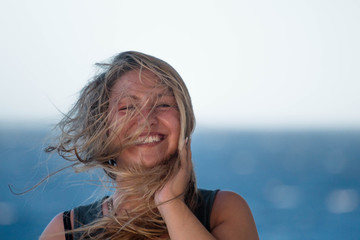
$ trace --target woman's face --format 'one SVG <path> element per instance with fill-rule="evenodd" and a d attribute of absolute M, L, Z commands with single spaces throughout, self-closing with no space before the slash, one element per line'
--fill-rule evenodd
<path fill-rule="evenodd" d="M 141 71 L 141 77 L 136 69 L 125 74 L 119 78 L 113 87 L 110 98 L 110 108 L 114 114 L 110 117 L 114 127 L 122 125 L 120 132 L 115 128 L 114 131 L 118 136 L 117 140 L 121 143 L 136 133 L 141 129 L 140 134 L 135 140 L 135 144 L 123 150 L 117 160 L 124 164 L 139 164 L 147 167 L 151 167 L 168 158 L 177 151 L 180 131 L 180 126 L 179 113 L 175 98 L 170 90 L 167 87 L 158 85 L 159 80 L 154 74 L 148 71 Z M 129 115 L 132 116 L 129 121 Z"/>

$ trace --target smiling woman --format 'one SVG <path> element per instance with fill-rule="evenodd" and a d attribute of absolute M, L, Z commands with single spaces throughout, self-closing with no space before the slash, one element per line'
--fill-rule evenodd
<path fill-rule="evenodd" d="M 110 64 L 101 64 L 104 70 L 85 86 L 72 110 L 57 125 L 61 133 L 55 142 L 47 147 L 46 152 L 55 151 L 65 159 L 73 162 L 72 166 L 81 171 L 93 168 L 102 168 L 111 179 L 113 194 L 105 197 L 90 205 L 82 206 L 60 213 L 51 221 L 42 234 L 41 239 L 225 239 L 258 239 L 257 232 L 251 212 L 244 199 L 237 194 L 225 191 L 197 189 L 191 157 L 191 135 L 196 123 L 188 90 L 180 76 L 170 65 L 157 58 L 137 52 L 124 52 L 114 57 Z"/>

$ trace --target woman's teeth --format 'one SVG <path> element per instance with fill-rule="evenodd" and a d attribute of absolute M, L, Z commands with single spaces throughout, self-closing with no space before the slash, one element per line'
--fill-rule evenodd
<path fill-rule="evenodd" d="M 139 138 L 136 142 L 139 144 L 144 144 L 148 143 L 159 142 L 161 139 L 159 135 L 155 135 L 153 136 L 149 136 L 139 137 Z"/>

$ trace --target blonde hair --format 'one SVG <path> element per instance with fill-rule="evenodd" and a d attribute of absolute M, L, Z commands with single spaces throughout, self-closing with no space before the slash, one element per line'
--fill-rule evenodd
<path fill-rule="evenodd" d="M 96 64 L 103 70 L 81 90 L 79 99 L 72 108 L 57 125 L 60 132 L 55 143 L 48 146 L 44 151 L 49 152 L 56 152 L 65 159 L 72 162 L 77 171 L 83 171 L 94 168 L 102 168 L 108 176 L 114 180 L 120 178 L 121 186 L 115 186 L 120 196 L 115 202 L 119 203 L 113 207 L 118 210 L 119 206 L 129 199 L 134 197 L 141 198 L 141 203 L 128 213 L 115 215 L 115 211 L 93 223 L 76 230 L 73 232 L 83 231 L 83 238 L 100 239 L 158 239 L 167 234 L 166 225 L 158 212 L 153 198 L 156 192 L 163 187 L 170 177 L 179 170 L 180 162 L 178 151 L 159 164 L 151 168 L 142 168 L 138 166 L 126 167 L 115 166 L 114 159 L 125 149 L 133 145 L 135 137 L 144 129 L 139 129 L 136 133 L 129 137 L 126 142 L 119 143 L 115 141 L 125 124 L 116 126 L 115 134 L 111 134 L 115 129 L 110 120 L 112 111 L 109 107 L 109 101 L 114 84 L 125 74 L 134 70 L 141 72 L 146 71 L 154 74 L 159 81 L 159 86 L 168 88 L 175 98 L 180 117 L 180 128 L 179 145 L 186 138 L 190 138 L 195 126 L 195 120 L 190 95 L 183 80 L 173 67 L 158 58 L 138 52 L 130 51 L 118 54 L 108 63 Z M 197 195 L 196 184 L 194 170 L 188 186 L 184 194 L 186 204 L 194 211 Z M 130 121 L 134 114 L 127 116 L 126 120 Z"/>

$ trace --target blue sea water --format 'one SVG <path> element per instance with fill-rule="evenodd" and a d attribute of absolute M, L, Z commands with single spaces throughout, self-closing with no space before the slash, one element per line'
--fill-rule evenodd
<path fill-rule="evenodd" d="M 360 239 L 360 131 L 354 131 L 231 131 L 209 130 L 201 129 L 195 132 L 192 141 L 192 153 L 199 187 L 211 189 L 223 189 L 235 191 L 244 197 L 251 208 L 261 239 Z M 9 191 L 8 184 L 12 184 L 16 191 L 22 191 L 32 186 L 49 173 L 61 167 L 66 166 L 66 162 L 55 156 L 50 158 L 42 152 L 45 137 L 49 131 L 40 129 L 7 130 L 3 129 L 0 132 L 0 151 L 1 157 L 0 180 L 0 239 L 37 239 L 51 218 L 60 212 L 93 200 L 89 199 L 99 183 L 87 174 L 75 174 L 70 170 L 66 170 L 46 181 L 36 189 L 20 196 L 14 195 Z"/>

